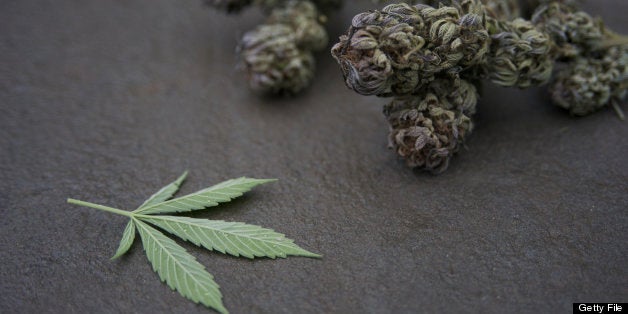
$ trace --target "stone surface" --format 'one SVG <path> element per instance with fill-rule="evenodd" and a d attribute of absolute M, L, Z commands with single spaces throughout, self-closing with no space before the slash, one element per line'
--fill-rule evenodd
<path fill-rule="evenodd" d="M 236 176 L 280 178 L 234 202 L 197 213 L 196 217 L 242 221 L 273 228 L 291 237 L 304 248 L 325 255 L 321 260 L 303 258 L 244 260 L 206 251 L 182 243 L 215 276 L 223 291 L 225 305 L 234 313 L 323 313 L 510 312 L 569 312 L 573 301 L 625 302 L 628 294 L 628 166 L 628 124 L 619 120 L 611 109 L 577 120 L 551 105 L 543 89 L 511 90 L 485 85 L 474 134 L 445 174 L 437 176 L 411 171 L 386 146 L 387 125 L 381 111 L 384 99 L 360 96 L 344 87 L 338 67 L 326 51 L 317 55 L 319 66 L 316 81 L 305 93 L 293 98 L 262 97 L 248 91 L 236 66 L 235 47 L 241 35 L 263 19 L 255 9 L 232 17 L 204 8 L 199 1 L 25 1 L 0 2 L 0 234 L 0 308 L 7 313 L 208 313 L 207 309 L 185 299 L 167 288 L 153 273 L 138 241 L 123 259 L 110 261 L 126 223 L 123 217 L 66 204 L 68 197 L 131 209 L 187 168 L 192 172 L 180 193 L 187 193 Z M 627 1 L 589 1 L 587 7 L 619 32 L 627 33 Z M 352 2 L 330 19 L 332 39 L 344 31 L 353 15 L 369 7 L 369 1 Z"/>

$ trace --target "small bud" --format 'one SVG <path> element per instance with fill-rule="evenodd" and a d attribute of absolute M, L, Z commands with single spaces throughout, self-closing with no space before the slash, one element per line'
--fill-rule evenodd
<path fill-rule="evenodd" d="M 318 22 L 319 12 L 313 3 L 308 1 L 289 1 L 283 6 L 272 11 L 265 24 L 277 24 L 279 23 L 288 25 L 293 28 L 295 35 L 297 45 L 303 49 L 316 51 L 325 48 L 328 42 L 328 38 L 327 33 L 323 26 Z"/>
<path fill-rule="evenodd" d="M 572 58 L 577 56 L 582 53 L 582 50 L 587 50 L 602 40 L 603 36 L 601 25 L 588 14 L 578 10 L 571 6 L 555 2 L 539 6 L 535 11 L 532 17 L 532 22 L 540 29 L 549 34 L 555 45 L 554 52 L 557 58 Z"/>
<path fill-rule="evenodd" d="M 314 75 L 314 58 L 312 52 L 326 47 L 328 40 L 326 31 L 318 21 L 320 15 L 313 3 L 309 1 L 285 1 L 280 7 L 274 8 L 267 19 L 266 23 L 245 34 L 240 47 L 243 66 L 246 70 L 249 84 L 253 89 L 276 94 L 282 93 L 295 94 L 309 85 Z"/>
<path fill-rule="evenodd" d="M 498 20 L 508 21 L 512 20 L 521 16 L 521 10 L 518 0 L 481 0 L 486 9 L 487 15 Z"/>
<path fill-rule="evenodd" d="M 620 103 L 625 97 L 628 86 L 628 46 L 616 46 L 597 53 L 601 55 L 588 58 L 578 57 L 568 64 L 567 68 L 558 73 L 551 86 L 552 101 L 558 106 L 567 109 L 571 114 L 580 116 L 592 113 L 614 102 Z"/>
<path fill-rule="evenodd" d="M 469 116 L 474 112 L 478 97 L 475 86 L 464 80 L 459 80 L 456 85 L 450 79 L 436 79 L 419 95 L 397 97 L 384 107 L 384 113 L 390 125 L 389 144 L 401 157 L 405 159 L 408 166 L 421 168 L 437 174 L 447 169 L 450 159 L 459 149 L 465 138 L 471 131 L 473 126 Z"/>
<path fill-rule="evenodd" d="M 552 42 L 547 34 L 536 29 L 531 22 L 519 18 L 509 22 L 491 21 L 496 31 L 491 35 L 492 41 L 487 63 L 483 65 L 489 78 L 495 83 L 502 86 L 514 86 L 523 88 L 545 84 L 551 77 L 554 61 L 549 53 Z"/>
<path fill-rule="evenodd" d="M 261 25 L 244 35 L 241 45 L 241 56 L 250 86 L 255 90 L 273 93 L 297 93 L 309 85 L 313 77 L 315 61 L 311 52 L 302 50 L 297 47 L 293 29 L 285 24 L 271 24 L 269 25 Z"/>

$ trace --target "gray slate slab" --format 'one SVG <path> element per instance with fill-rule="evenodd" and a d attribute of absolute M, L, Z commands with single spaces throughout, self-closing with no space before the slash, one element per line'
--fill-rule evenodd
<path fill-rule="evenodd" d="M 206 313 L 210 311 L 179 296 L 158 280 L 137 241 L 127 256 L 110 262 L 126 223 L 123 217 L 66 204 L 68 196 L 130 210 L 187 168 L 192 172 L 180 193 L 189 193 L 226 179 L 242 176 L 279 178 L 277 182 L 259 188 L 235 202 L 197 213 L 195 217 L 247 222 L 273 228 L 289 236 L 306 249 L 325 255 L 321 260 L 302 258 L 245 260 L 217 254 L 182 243 L 215 276 L 222 289 L 225 305 L 234 313 L 274 313 L 571 312 L 571 302 L 626 302 L 628 294 L 628 123 L 619 120 L 611 109 L 583 118 L 573 118 L 551 105 L 544 89 L 508 90 L 486 84 L 472 137 L 446 173 L 436 176 L 409 170 L 387 147 L 387 124 L 380 110 L 386 99 L 358 96 L 343 85 L 341 73 L 327 51 L 318 54 L 318 78 L 306 92 L 294 98 L 261 97 L 249 91 L 236 67 L 235 47 L 241 35 L 263 19 L 255 9 L 238 16 L 227 16 L 204 8 L 199 1 L 25 1 L 0 2 L 0 239 L 0 307 L 4 313 Z M 587 8 L 603 17 L 614 30 L 628 34 L 627 0 L 588 1 Z M 370 7 L 369 1 L 351 2 L 330 19 L 332 40 L 345 30 L 352 16 Z"/>

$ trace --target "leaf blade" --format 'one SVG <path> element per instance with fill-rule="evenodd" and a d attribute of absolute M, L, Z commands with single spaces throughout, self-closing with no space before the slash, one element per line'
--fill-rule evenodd
<path fill-rule="evenodd" d="M 163 202 L 171 198 L 179 189 L 181 185 L 188 175 L 188 171 L 183 171 L 185 172 L 174 181 L 163 187 L 158 191 L 152 195 L 139 206 L 134 212 L 136 212 L 141 209 L 147 207 Z"/>
<path fill-rule="evenodd" d="M 180 212 L 187 212 L 202 209 L 209 207 L 216 206 L 220 203 L 228 202 L 240 196 L 254 187 L 261 184 L 276 181 L 276 179 L 258 179 L 242 177 L 241 178 L 233 179 L 225 181 L 205 189 L 174 199 L 138 209 L 133 213 L 142 214 L 160 214 Z"/>
<path fill-rule="evenodd" d="M 183 296 L 193 301 L 214 309 L 222 313 L 228 313 L 222 302 L 222 296 L 217 283 L 213 280 L 213 276 L 205 270 L 204 266 L 196 261 L 196 259 L 175 242 L 147 224 L 135 218 L 133 218 L 141 237 L 144 248 L 148 258 L 152 265 L 153 269 L 159 276 L 162 281 L 166 282 L 171 289 L 176 290 Z"/>
<path fill-rule="evenodd" d="M 256 257 L 285 258 L 289 255 L 309 257 L 320 257 L 320 255 L 310 252 L 293 243 L 292 239 L 287 238 L 282 234 L 269 229 L 254 225 L 237 222 L 227 222 L 219 220 L 211 220 L 174 216 L 143 216 L 138 218 L 157 226 L 185 240 L 204 247 L 209 250 L 215 250 L 225 254 L 229 254 L 237 257 L 242 256 L 252 259 Z"/>
<path fill-rule="evenodd" d="M 128 251 L 132 244 L 135 238 L 135 233 L 136 229 L 133 220 L 130 220 L 124 230 L 123 235 L 118 248 L 111 260 L 117 259 Z"/>

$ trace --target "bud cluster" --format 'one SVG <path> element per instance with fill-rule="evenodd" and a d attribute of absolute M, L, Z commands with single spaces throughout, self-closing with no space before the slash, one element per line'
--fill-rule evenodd
<path fill-rule="evenodd" d="M 618 106 L 619 102 L 625 98 L 628 85 L 628 41 L 626 37 L 617 34 L 605 28 L 602 23 L 585 12 L 579 10 L 576 6 L 559 2 L 551 2 L 539 6 L 532 16 L 532 20 L 538 28 L 549 34 L 553 43 L 552 54 L 555 59 L 563 63 L 563 67 L 555 74 L 550 85 L 550 89 L 553 102 L 558 106 L 567 109 L 572 115 L 583 116 L 594 112 L 609 105 L 613 106 L 619 115 L 623 118 L 623 114 Z"/>
<path fill-rule="evenodd" d="M 521 11 L 516 1 L 480 0 L 428 1 L 436 6 L 400 3 L 356 15 L 349 29 L 332 48 L 331 53 L 340 66 L 347 86 L 359 94 L 395 98 L 383 108 L 390 127 L 389 144 L 409 165 L 437 173 L 445 170 L 452 155 L 456 153 L 473 127 L 472 118 L 478 99 L 476 84 L 479 79 L 488 79 L 497 85 L 522 88 L 543 85 L 550 82 L 553 101 L 575 115 L 585 115 L 610 104 L 616 104 L 625 97 L 628 84 L 628 42 L 626 38 L 610 32 L 588 14 L 577 9 L 572 1 L 542 1 L 529 21 L 518 16 Z M 559 62 L 565 63 L 556 74 L 552 80 L 555 65 Z"/>
<path fill-rule="evenodd" d="M 484 59 L 488 50 L 489 38 L 481 11 L 470 1 L 465 1 L 467 9 L 464 13 L 462 6 L 443 6 L 436 8 L 422 4 L 411 6 L 405 3 L 388 5 L 381 11 L 372 11 L 355 15 L 349 33 L 340 37 L 340 42 L 333 46 L 332 54 L 341 66 L 347 85 L 355 91 L 363 95 L 387 96 L 416 94 L 440 74 L 455 75 L 463 68 L 477 63 Z"/>

